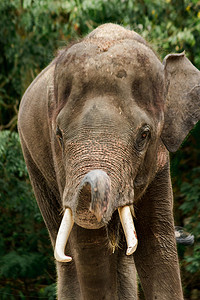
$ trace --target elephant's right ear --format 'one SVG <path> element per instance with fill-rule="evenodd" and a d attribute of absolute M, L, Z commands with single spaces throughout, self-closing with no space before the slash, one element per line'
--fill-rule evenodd
<path fill-rule="evenodd" d="M 189 132 L 200 119 L 200 74 L 199 70 L 195 68 L 192 64 L 186 57 L 184 53 L 176 54 L 167 55 L 163 62 L 164 66 L 165 86 L 165 107 L 164 118 L 165 118 L 163 130 L 161 136 L 162 140 L 169 151 L 173 152 L 177 151 L 177 150 Z"/>

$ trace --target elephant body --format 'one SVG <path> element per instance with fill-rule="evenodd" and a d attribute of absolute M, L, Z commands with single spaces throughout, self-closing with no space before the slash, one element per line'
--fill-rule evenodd
<path fill-rule="evenodd" d="M 189 61 L 183 53 L 168 55 L 162 64 L 144 39 L 136 33 L 114 24 L 106 24 L 97 28 L 82 40 L 62 50 L 49 66 L 41 72 L 24 94 L 20 106 L 18 127 L 25 159 L 36 198 L 49 233 L 55 254 L 58 278 L 58 299 L 137 299 L 137 290 L 136 269 L 140 279 L 146 299 L 173 300 L 183 299 L 174 231 L 173 210 L 173 201 L 169 165 L 169 151 L 176 151 L 185 137 L 200 117 L 200 73 Z M 62 244 L 62 233 L 64 227 L 69 228 L 65 236 L 66 242 Z M 123 217 L 124 208 L 129 214 Z"/>

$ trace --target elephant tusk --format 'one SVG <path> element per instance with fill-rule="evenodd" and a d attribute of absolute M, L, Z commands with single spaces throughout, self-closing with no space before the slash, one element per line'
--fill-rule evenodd
<path fill-rule="evenodd" d="M 123 229 L 125 234 L 127 244 L 127 248 L 126 255 L 130 255 L 134 253 L 137 247 L 138 242 L 134 224 L 130 209 L 130 207 L 129 206 L 126 206 L 118 208 L 118 211 Z"/>
<path fill-rule="evenodd" d="M 56 240 L 56 244 L 55 246 L 54 255 L 55 259 L 59 262 L 69 262 L 73 259 L 69 256 L 66 256 L 64 252 L 65 251 L 65 247 L 70 233 L 73 226 L 74 222 L 71 209 L 67 208 L 64 213 L 63 218 L 60 225 Z"/>

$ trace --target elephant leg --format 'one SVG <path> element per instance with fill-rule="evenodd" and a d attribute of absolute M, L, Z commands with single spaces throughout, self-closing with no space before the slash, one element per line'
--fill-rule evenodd
<path fill-rule="evenodd" d="M 53 247 L 54 247 L 58 231 L 62 217 L 61 214 L 62 208 L 59 199 L 59 193 L 54 188 L 53 192 L 52 189 L 36 165 L 31 156 L 27 148 L 23 142 L 23 150 L 31 181 L 36 199 L 50 236 Z M 57 263 L 57 286 L 58 300 L 63 299 L 80 299 L 80 294 L 78 281 L 77 276 L 76 269 L 73 262 L 69 263 Z M 66 252 L 70 254 L 70 250 L 68 248 Z"/>
<path fill-rule="evenodd" d="M 118 299 L 121 300 L 128 299 L 132 300 L 136 300 L 138 299 L 137 295 L 138 295 L 137 285 L 137 281 L 136 270 L 134 260 L 132 255 L 130 256 L 125 255 L 125 251 L 119 250 L 118 257 L 117 262 L 118 260 L 117 267 L 117 276 L 118 284 L 117 282 L 118 292 Z"/>
<path fill-rule="evenodd" d="M 142 285 L 146 299 L 151 300 L 155 299 L 170 300 L 182 300 L 183 298 L 178 260 L 174 230 L 173 211 L 173 200 L 170 176 L 168 163 L 156 176 L 156 177 L 146 192 L 144 197 L 138 201 L 135 211 L 136 213 L 136 229 L 138 237 L 138 247 L 135 253 L 134 257 L 137 269 Z"/>
<path fill-rule="evenodd" d="M 58 295 L 57 299 L 60 300 L 69 300 L 67 299 L 74 300 L 81 300 L 81 294 L 79 284 L 77 278 L 76 268 L 74 260 L 71 261 L 73 262 L 67 263 L 61 263 L 57 262 L 57 274 L 58 278 L 57 283 L 57 295 Z"/>

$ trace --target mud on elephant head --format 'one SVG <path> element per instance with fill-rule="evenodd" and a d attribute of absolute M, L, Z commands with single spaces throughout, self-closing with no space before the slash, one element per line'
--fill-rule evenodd
<path fill-rule="evenodd" d="M 172 196 L 170 180 L 168 151 L 176 151 L 188 133 L 200 118 L 200 73 L 186 57 L 184 53 L 167 55 L 162 64 L 144 39 L 136 33 L 114 24 L 106 24 L 97 28 L 82 40 L 61 51 L 55 59 L 35 80 L 26 92 L 21 103 L 19 115 L 19 129 L 25 158 L 36 197 L 55 248 L 55 257 L 65 269 L 75 260 L 71 285 L 76 285 L 76 291 L 72 292 L 63 278 L 69 276 L 68 271 L 61 271 L 58 265 L 58 294 L 60 298 L 73 299 L 135 299 L 133 293 L 129 292 L 132 282 L 126 274 L 132 272 L 129 267 L 135 268 L 125 254 L 131 255 L 137 248 L 135 225 L 138 236 L 138 248 L 134 255 L 135 262 L 147 299 L 182 299 L 179 270 L 175 243 L 172 207 Z M 81 260 L 85 260 L 82 253 L 92 254 L 90 267 L 95 269 L 94 278 L 99 284 L 99 298 L 93 298 L 92 293 L 86 285 Z M 108 256 L 106 275 L 109 286 L 101 279 L 103 275 L 96 265 L 98 255 L 97 239 L 103 240 L 103 256 Z M 65 255 L 65 248 L 74 259 L 70 264 L 63 264 L 72 258 Z M 127 296 L 118 291 L 120 281 L 120 288 L 126 290 Z M 132 215 L 136 216 L 134 225 Z M 124 273 L 123 279 L 118 275 Z M 123 245 L 127 245 L 126 252 Z"/>

